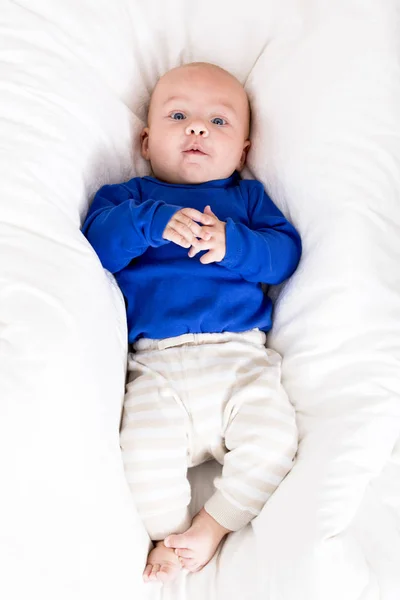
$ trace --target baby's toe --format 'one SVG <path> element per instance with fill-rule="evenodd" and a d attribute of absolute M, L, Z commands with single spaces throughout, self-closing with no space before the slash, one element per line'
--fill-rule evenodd
<path fill-rule="evenodd" d="M 145 569 L 143 573 L 143 580 L 145 581 L 149 581 L 149 576 L 152 570 L 152 566 L 151 564 L 147 564 Z"/>
<path fill-rule="evenodd" d="M 156 581 L 157 579 L 157 573 L 159 572 L 160 568 L 160 564 L 154 564 L 153 566 L 152 564 L 152 569 L 150 573 L 149 578 L 152 581 Z"/>
<path fill-rule="evenodd" d="M 184 548 L 188 547 L 188 542 L 190 538 L 186 533 L 182 534 L 172 534 L 166 537 L 164 541 L 165 546 L 169 548 Z"/>
<path fill-rule="evenodd" d="M 177 576 L 181 568 L 179 565 L 175 565 L 169 564 L 171 565 L 162 565 L 160 569 L 157 574 L 157 578 L 158 580 L 163 582 L 164 583 L 174 580 Z"/>
<path fill-rule="evenodd" d="M 196 559 L 192 558 L 185 559 L 181 558 L 180 561 L 183 567 L 191 572 L 193 572 L 198 569 L 198 562 Z"/>
<path fill-rule="evenodd" d="M 195 555 L 193 550 L 186 548 L 182 549 L 178 548 L 180 549 L 175 549 L 175 554 L 180 557 L 187 559 L 193 559 Z"/>

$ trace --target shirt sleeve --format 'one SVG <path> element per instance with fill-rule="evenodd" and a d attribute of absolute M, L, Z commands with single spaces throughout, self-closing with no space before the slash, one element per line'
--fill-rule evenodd
<path fill-rule="evenodd" d="M 123 184 L 104 185 L 97 193 L 94 198 L 83 225 L 82 231 L 98 255 L 103 267 L 113 273 L 117 272 L 126 266 L 131 260 L 145 252 L 150 247 L 158 247 L 170 242 L 163 239 L 162 235 L 167 224 L 171 218 L 181 207 L 150 199 L 142 200 L 139 189 Z"/>
<path fill-rule="evenodd" d="M 226 255 L 218 264 L 241 275 L 247 281 L 274 285 L 280 283 L 292 275 L 299 262 L 301 254 L 301 242 L 299 234 L 270 199 L 260 182 L 252 182 L 253 186 L 248 188 L 249 200 L 248 208 L 249 220 L 249 225 L 235 222 L 229 217 L 226 223 Z"/>

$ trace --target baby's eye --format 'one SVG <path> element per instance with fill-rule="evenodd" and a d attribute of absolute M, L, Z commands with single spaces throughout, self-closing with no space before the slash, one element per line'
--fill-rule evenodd
<path fill-rule="evenodd" d="M 181 112 L 175 112 L 171 114 L 171 118 L 175 120 L 184 120 L 186 118 L 184 114 Z"/>
<path fill-rule="evenodd" d="M 211 122 L 217 125 L 221 126 L 226 124 L 226 122 L 223 118 L 217 117 L 215 118 L 213 118 Z"/>

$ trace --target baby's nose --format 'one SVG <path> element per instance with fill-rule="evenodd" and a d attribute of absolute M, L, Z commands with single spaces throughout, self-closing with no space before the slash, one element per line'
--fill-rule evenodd
<path fill-rule="evenodd" d="M 203 123 L 199 121 L 200 122 L 193 122 L 189 125 L 186 128 L 186 135 L 199 135 L 203 137 L 208 137 L 209 133 L 207 128 Z"/>

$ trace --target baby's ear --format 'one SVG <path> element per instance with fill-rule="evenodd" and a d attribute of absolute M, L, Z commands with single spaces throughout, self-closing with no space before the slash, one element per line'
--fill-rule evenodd
<path fill-rule="evenodd" d="M 141 153 L 144 159 L 149 160 L 150 160 L 149 143 L 149 129 L 150 128 L 146 127 L 142 130 L 140 137 L 141 143 Z"/>
<path fill-rule="evenodd" d="M 249 150 L 251 145 L 251 141 L 250 140 L 246 140 L 244 144 L 243 149 L 238 167 L 237 166 L 237 171 L 241 171 L 245 165 L 247 157 L 247 154 Z"/>

